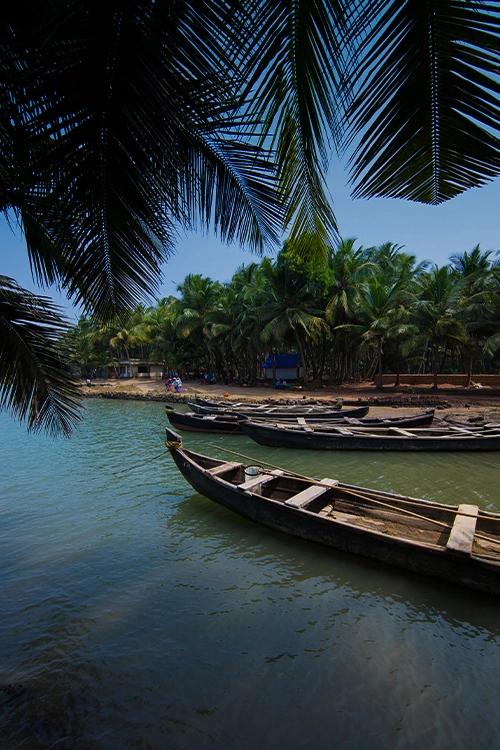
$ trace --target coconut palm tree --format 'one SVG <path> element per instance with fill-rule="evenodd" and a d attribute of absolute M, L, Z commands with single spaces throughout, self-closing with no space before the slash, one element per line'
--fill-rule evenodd
<path fill-rule="evenodd" d="M 103 329 L 93 319 L 82 317 L 74 327 L 72 327 L 65 338 L 65 343 L 70 361 L 77 363 L 80 367 L 83 375 L 88 376 L 91 370 L 97 367 L 106 366 L 109 361 L 108 347 L 109 337 Z"/>
<path fill-rule="evenodd" d="M 356 337 L 362 347 L 375 352 L 374 360 L 377 386 L 380 390 L 383 386 L 384 356 L 385 345 L 389 341 L 395 342 L 399 346 L 415 333 L 415 328 L 409 319 L 409 307 L 410 303 L 407 285 L 407 279 L 403 271 L 402 276 L 393 283 L 386 284 L 381 277 L 373 275 L 362 285 L 357 313 L 358 322 L 345 324 L 338 326 L 337 330 L 346 331 Z"/>
<path fill-rule="evenodd" d="M 260 335 L 262 341 L 275 347 L 288 340 L 293 342 L 299 351 L 301 363 L 307 373 L 310 369 L 314 378 L 317 374 L 316 362 L 306 354 L 306 340 L 314 341 L 329 330 L 321 311 L 315 304 L 315 296 L 306 273 L 301 269 L 291 265 L 285 249 L 274 264 L 265 258 L 261 265 L 261 271 L 267 287 L 267 298 L 257 311 L 263 328 Z"/>
<path fill-rule="evenodd" d="M 206 353 L 204 365 L 212 368 L 216 367 L 214 352 L 211 342 L 210 319 L 222 291 L 222 285 L 198 274 L 189 274 L 177 288 L 181 295 L 177 320 L 177 332 L 182 339 L 189 339 L 191 346 L 197 346 Z"/>
<path fill-rule="evenodd" d="M 465 252 L 461 255 L 452 256 L 451 261 L 452 269 L 456 276 L 457 294 L 456 316 L 463 323 L 465 331 L 464 341 L 461 347 L 467 373 L 467 387 L 471 384 L 474 363 L 481 359 L 485 353 L 492 354 L 495 350 L 496 335 L 499 329 L 498 300 L 500 285 L 498 279 L 499 269 L 490 259 L 492 252 L 482 252 L 477 244 L 470 253 Z"/>
<path fill-rule="evenodd" d="M 491 179 L 499 173 L 497 72 L 498 10 L 497 2 L 442 0 L 297 0 L 213 0 L 206 2 L 108 2 L 19 0 L 3 9 L 0 27 L 0 120 L 1 210 L 13 211 L 23 230 L 35 278 L 42 283 L 56 282 L 87 311 L 105 321 L 157 290 L 161 264 L 174 247 L 177 227 L 212 226 L 225 241 L 237 240 L 256 249 L 275 241 L 284 225 L 288 226 L 299 250 L 312 247 L 301 238 L 313 235 L 324 250 L 335 231 L 335 220 L 325 186 L 331 144 L 350 150 L 351 176 L 356 196 L 382 195 L 438 203 Z M 36 402 L 41 420 L 47 391 L 27 374 L 36 370 L 34 350 L 28 355 L 29 330 L 25 333 L 23 362 L 32 363 L 14 383 L 4 379 L 16 375 L 5 358 L 0 359 L 4 401 L 21 416 Z M 67 380 L 52 410 L 72 393 Z M 43 337 L 38 339 L 37 359 L 44 357 Z M 0 339 L 13 321 L 3 319 Z M 51 360 L 51 336 L 47 340 L 47 365 Z M 58 390 L 62 376 L 50 386 Z"/>
<path fill-rule="evenodd" d="M 458 292 L 453 269 L 448 266 L 438 267 L 437 265 L 419 279 L 419 298 L 414 307 L 414 319 L 419 331 L 419 342 L 424 343 L 423 358 L 430 358 L 433 375 L 433 387 L 436 391 L 438 387 L 438 374 L 442 369 L 447 353 L 462 346 L 466 340 L 466 331 L 463 322 L 456 317 L 456 308 L 458 301 Z"/>
<path fill-rule="evenodd" d="M 487 275 L 491 269 L 492 265 L 491 257 L 493 253 L 492 251 L 482 251 L 478 243 L 471 251 L 465 251 L 461 254 L 455 254 L 450 259 L 451 264 L 458 277 L 472 279 L 481 275 Z"/>

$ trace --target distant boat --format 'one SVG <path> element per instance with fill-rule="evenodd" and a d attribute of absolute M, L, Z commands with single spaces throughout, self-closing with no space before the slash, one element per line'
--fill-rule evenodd
<path fill-rule="evenodd" d="M 295 419 L 298 417 L 303 417 L 312 418 L 320 420 L 335 419 L 339 417 L 356 417 L 360 418 L 365 416 L 369 410 L 369 406 L 363 406 L 350 409 L 333 409 L 316 406 L 287 406 L 271 407 L 268 405 L 263 405 L 259 407 L 247 408 L 238 406 L 233 408 L 204 406 L 196 403 L 189 402 L 188 405 L 192 412 L 203 415 L 214 414 L 226 414 L 243 415 L 249 417 L 260 419 L 261 416 L 271 416 L 277 419 Z"/>
<path fill-rule="evenodd" d="M 309 406 L 315 406 L 324 409 L 340 409 L 342 406 L 342 398 L 322 400 L 318 403 L 309 404 L 302 400 L 298 400 L 293 403 L 283 403 L 280 399 L 272 402 L 231 401 L 226 399 L 222 400 L 207 399 L 199 397 L 195 397 L 194 401 L 197 405 L 226 409 L 243 408 L 273 408 L 277 407 L 292 408 L 303 408 Z"/>
<path fill-rule="evenodd" d="M 395 451 L 500 451 L 500 425 L 490 425 L 483 427 L 465 427 L 451 426 L 425 429 L 403 428 L 397 426 L 383 427 L 362 427 L 357 425 L 339 426 L 332 424 L 314 426 L 286 423 L 277 423 L 273 424 L 247 420 L 242 423 L 242 432 L 258 443 L 265 446 L 323 450 L 345 450 L 368 451 L 376 450 Z"/>
<path fill-rule="evenodd" d="M 471 503 L 452 506 L 356 486 L 329 479 L 308 479 L 294 473 L 276 469 L 270 470 L 212 458 L 184 449 L 180 435 L 167 429 L 167 446 L 179 470 L 191 486 L 199 493 L 246 518 L 274 529 L 347 552 L 351 552 L 405 569 L 494 594 L 500 594 L 500 514 L 486 512 Z"/>
<path fill-rule="evenodd" d="M 172 426 L 178 429 L 191 431 L 213 433 L 241 433 L 241 422 L 246 418 L 240 416 L 228 414 L 199 415 L 192 412 L 179 412 L 166 408 L 166 412 L 169 420 Z"/>
<path fill-rule="evenodd" d="M 227 433 L 232 434 L 242 432 L 241 424 L 247 417 L 241 415 L 223 414 L 201 415 L 190 412 L 177 412 L 167 407 L 166 412 L 172 426 L 177 429 L 200 432 L 221 433 Z M 321 425 L 321 429 L 327 429 L 329 425 L 340 425 L 377 426 L 392 425 L 404 427 L 431 425 L 434 415 L 433 410 L 414 415 L 387 417 L 376 417 L 359 419 L 339 416 L 327 422 L 314 422 L 315 417 L 310 421 L 300 417 L 294 419 L 298 423 L 303 423 L 308 427 L 316 429 Z M 266 422 L 275 421 L 276 417 L 263 415 L 258 419 Z"/>

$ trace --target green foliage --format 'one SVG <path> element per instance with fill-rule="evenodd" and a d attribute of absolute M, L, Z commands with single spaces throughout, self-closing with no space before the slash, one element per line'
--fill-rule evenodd
<path fill-rule="evenodd" d="M 491 254 L 477 248 L 451 259 L 450 266 L 430 267 L 391 242 L 372 248 L 358 247 L 354 239 L 347 239 L 328 249 L 327 257 L 314 274 L 313 265 L 296 253 L 293 243 L 286 242 L 275 261 L 268 258 L 238 269 L 226 285 L 196 274 L 189 274 L 177 288 L 178 296 L 159 301 L 155 307 L 138 307 L 125 319 L 117 320 L 105 329 L 92 320 L 83 318 L 71 333 L 73 349 L 84 370 L 92 362 L 102 361 L 103 340 L 108 352 L 118 351 L 121 357 L 146 357 L 162 362 L 165 368 L 197 373 L 202 368 L 215 372 L 219 378 L 233 378 L 242 382 L 255 382 L 261 362 L 270 353 L 298 350 L 308 379 L 339 381 L 377 375 L 378 382 L 387 368 L 399 373 L 404 366 L 436 374 L 445 369 L 471 371 L 474 363 L 484 370 L 495 368 L 500 344 L 500 275 Z"/>
<path fill-rule="evenodd" d="M 77 391 L 67 359 L 61 345 L 61 338 L 67 327 L 66 321 L 61 317 L 60 312 L 47 298 L 37 296 L 20 287 L 11 279 L 0 275 L 0 381 L 0 408 L 8 408 L 20 419 L 26 420 L 30 431 L 44 428 L 53 434 L 70 432 L 72 423 L 77 417 Z"/>

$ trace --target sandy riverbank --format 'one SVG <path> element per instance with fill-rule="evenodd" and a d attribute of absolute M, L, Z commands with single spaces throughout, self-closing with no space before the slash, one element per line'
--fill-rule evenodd
<path fill-rule="evenodd" d="M 187 401 L 196 396 L 219 399 L 226 398 L 235 401 L 307 401 L 311 400 L 326 401 L 340 397 L 349 402 L 355 402 L 359 400 L 370 403 L 372 414 L 391 413 L 406 414 L 419 409 L 433 407 L 437 408 L 441 417 L 459 417 L 464 419 L 480 416 L 500 421 L 500 394 L 486 388 L 479 390 L 444 385 L 436 392 L 429 388 L 402 387 L 397 390 L 388 387 L 378 392 L 371 382 L 339 387 L 292 389 L 288 391 L 278 391 L 268 387 L 252 387 L 215 385 L 209 386 L 201 385 L 197 382 L 185 383 L 182 395 L 167 394 L 165 387 L 161 381 L 133 379 L 135 380 L 120 380 L 96 381 L 90 386 L 82 385 L 82 392 L 86 397 L 97 398 L 111 398 L 131 400 Z"/>

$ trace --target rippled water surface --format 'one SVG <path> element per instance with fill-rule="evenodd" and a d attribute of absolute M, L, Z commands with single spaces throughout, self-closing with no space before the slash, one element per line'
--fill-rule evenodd
<path fill-rule="evenodd" d="M 148 461 L 162 450 L 165 421 L 161 405 L 90 401 L 83 422 L 70 441 L 28 435 L 4 415 L 0 419 L 0 748 L 77 748 L 83 750 L 246 748 L 446 749 L 499 747 L 500 604 L 489 598 L 284 536 L 245 521 L 192 492 L 166 456 Z M 321 454 L 260 448 L 243 437 L 185 435 L 189 446 L 217 454 L 208 441 L 304 472 L 451 502 L 469 501 L 500 511 L 498 484 L 500 461 L 495 455 Z"/>

